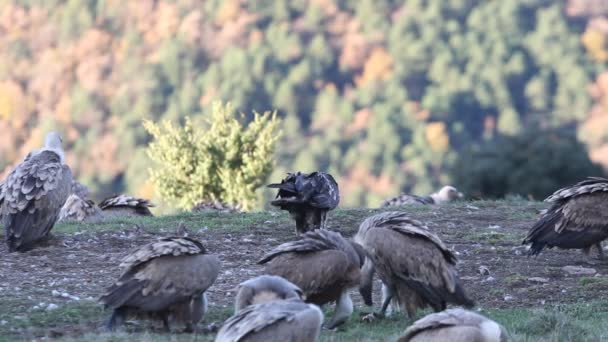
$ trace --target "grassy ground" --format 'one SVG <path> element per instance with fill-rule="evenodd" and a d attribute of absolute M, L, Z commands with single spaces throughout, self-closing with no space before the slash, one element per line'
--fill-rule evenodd
<path fill-rule="evenodd" d="M 134 248 L 158 237 L 174 234 L 179 226 L 186 227 L 190 234 L 202 240 L 212 252 L 218 253 L 223 264 L 223 272 L 210 290 L 210 311 L 201 327 L 213 322 L 220 324 L 230 315 L 234 293 L 230 290 L 241 281 L 261 273 L 255 262 L 268 248 L 293 238 L 293 224 L 284 213 L 274 212 L 235 214 L 209 212 L 150 218 L 120 219 L 98 224 L 60 224 L 53 230 L 57 239 L 49 246 L 23 254 L 7 254 L 5 247 L 0 247 L 0 341 L 51 339 L 69 341 L 213 341 L 213 334 L 162 334 L 148 322 L 138 321 L 128 325 L 125 332 L 107 334 L 100 328 L 107 315 L 95 300 L 116 278 L 118 260 Z M 460 257 L 459 271 L 468 293 L 477 301 L 477 309 L 505 326 L 513 341 L 608 341 L 608 293 L 608 263 L 587 264 L 589 259 L 577 251 L 549 250 L 532 260 L 521 254 L 520 241 L 545 204 L 525 201 L 485 201 L 450 205 L 442 207 L 414 206 L 397 209 L 427 223 Z M 372 323 L 360 322 L 360 314 L 371 310 L 360 304 L 359 295 L 353 292 L 357 310 L 348 323 L 337 331 L 323 331 L 321 341 L 394 341 L 409 323 L 403 316 L 398 315 Z M 350 237 L 364 218 L 381 210 L 359 209 L 343 209 L 330 213 L 330 228 Z M 570 276 L 560 271 L 564 265 L 579 265 L 596 268 L 596 276 Z M 489 268 L 491 278 L 478 272 L 480 265 Z M 531 282 L 531 277 L 547 278 L 543 283 Z M 326 318 L 332 314 L 333 307 L 326 307 Z M 420 317 L 429 312 L 419 312 Z"/>

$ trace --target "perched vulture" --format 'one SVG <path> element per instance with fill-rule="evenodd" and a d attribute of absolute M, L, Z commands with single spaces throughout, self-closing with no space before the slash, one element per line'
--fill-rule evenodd
<path fill-rule="evenodd" d="M 70 221 L 93 222 L 97 222 L 103 219 L 103 214 L 101 210 L 93 201 L 84 199 L 75 193 L 72 193 L 65 203 L 60 212 L 59 221 Z"/>
<path fill-rule="evenodd" d="M 72 175 L 70 168 L 64 162 L 64 155 L 61 136 L 55 132 L 49 132 L 46 137 L 44 148 L 32 152 L 8 174 L 3 186 L 4 200 L 2 206 L 2 219 L 5 229 L 5 238 L 10 252 L 27 250 L 31 248 L 39 241 L 46 238 L 57 220 L 62 206 L 70 194 Z"/>
<path fill-rule="evenodd" d="M 219 342 L 256 342 L 279 341 L 304 342 L 313 342 L 318 340 L 324 317 L 322 312 L 316 305 L 307 304 L 296 298 L 281 300 L 247 306 L 228 319 L 220 329 L 214 341 Z"/>
<path fill-rule="evenodd" d="M 271 202 L 271 205 L 278 207 L 282 210 L 287 210 L 296 222 L 296 234 L 301 234 L 308 231 L 316 229 L 322 229 L 326 227 L 327 216 L 327 212 L 337 207 L 340 200 L 338 184 L 330 174 L 321 172 L 314 172 L 309 174 L 297 172 L 295 173 L 288 173 L 288 176 L 279 183 L 271 184 L 267 186 L 270 188 L 279 188 L 276 199 Z"/>
<path fill-rule="evenodd" d="M 226 213 L 235 212 L 239 212 L 241 211 L 238 206 L 234 206 L 224 203 L 216 201 L 211 202 L 202 202 L 193 207 L 192 210 L 193 212 L 212 211 L 217 211 Z"/>
<path fill-rule="evenodd" d="M 546 212 L 542 212 L 540 219 L 533 225 L 522 244 L 531 244 L 529 255 L 538 255 L 545 247 L 549 248 L 558 247 L 564 249 L 582 249 L 587 255 L 593 245 L 597 247 L 600 259 L 604 257 L 601 242 L 608 237 L 608 179 L 596 177 L 589 178 L 572 186 L 561 189 L 557 191 L 544 201 L 553 203 Z"/>
<path fill-rule="evenodd" d="M 397 206 L 407 205 L 414 204 L 440 204 L 450 202 L 459 199 L 463 198 L 463 194 L 456 189 L 452 186 L 444 186 L 437 192 L 427 196 L 422 196 L 406 194 L 402 194 L 393 198 L 388 199 L 383 201 L 380 207 Z"/>
<path fill-rule="evenodd" d="M 104 215 L 113 216 L 154 216 L 148 208 L 156 205 L 145 199 L 137 198 L 125 195 L 118 195 L 107 198 L 99 204 L 100 209 L 104 212 Z"/>
<path fill-rule="evenodd" d="M 85 185 L 75 180 L 72 181 L 71 189 L 71 193 L 76 195 L 83 199 L 87 199 L 89 197 L 90 193 L 89 189 Z"/>
<path fill-rule="evenodd" d="M 301 239 L 280 245 L 262 258 L 258 263 L 263 264 L 268 263 L 265 269 L 266 273 L 280 276 L 295 284 L 302 289 L 306 298 L 305 302 L 320 305 L 336 301 L 335 315 L 326 327 L 332 329 L 348 320 L 353 310 L 353 304 L 347 290 L 359 286 L 361 276 L 360 269 L 365 259 L 365 253 L 362 247 L 351 241 L 344 239 L 339 233 L 326 230 L 315 230 L 302 235 Z"/>
<path fill-rule="evenodd" d="M 372 305 L 372 278 L 376 270 L 383 284 L 383 301 L 380 316 L 384 315 L 390 302 L 394 298 L 410 319 L 414 317 L 416 309 L 431 306 L 436 312 L 445 310 L 448 302 L 470 307 L 475 305 L 466 295 L 463 289 L 455 267 L 457 260 L 455 256 L 436 235 L 420 222 L 409 218 L 402 212 L 385 212 L 367 218 L 360 226 L 354 239 L 365 248 L 370 259 L 363 265 L 360 292 L 366 305 Z"/>
<path fill-rule="evenodd" d="M 398 339 L 398 342 L 507 342 L 507 332 L 502 326 L 494 321 L 476 313 L 460 308 L 453 308 L 441 312 L 430 314 L 418 320 L 406 330 L 404 335 Z"/>
<path fill-rule="evenodd" d="M 244 308 L 251 305 L 260 304 L 276 300 L 281 300 L 293 298 L 300 299 L 302 298 L 303 292 L 298 286 L 279 276 L 266 275 L 262 275 L 239 284 L 235 304 L 235 313 L 237 313 Z"/>
<path fill-rule="evenodd" d="M 99 298 L 105 307 L 113 309 L 113 313 L 106 326 L 111 330 L 121 324 L 128 315 L 145 316 L 162 320 L 166 331 L 170 331 L 169 322 L 170 318 L 185 324 L 187 331 L 192 331 L 197 323 L 201 320 L 207 309 L 207 301 L 205 292 L 215 281 L 219 272 L 220 264 L 217 257 L 208 253 L 199 241 L 189 238 L 170 237 L 161 239 L 143 246 L 124 259 L 120 265 L 124 270 L 118 281 L 109 288 L 106 294 Z"/>

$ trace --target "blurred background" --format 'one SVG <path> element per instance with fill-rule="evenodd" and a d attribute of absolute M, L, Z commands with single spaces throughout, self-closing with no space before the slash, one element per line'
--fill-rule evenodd
<path fill-rule="evenodd" d="M 608 0 L 364 0 L 354 1 L 332 0 L 209 0 L 97 0 L 0 0 L 0 167 L 3 176 L 32 149 L 40 146 L 47 131 L 54 128 L 63 133 L 68 162 L 78 179 L 92 189 L 97 198 L 120 191 L 149 198 L 157 196 L 147 173 L 152 164 L 145 151 L 151 137 L 142 126 L 142 119 L 167 120 L 183 124 L 184 117 L 205 117 L 215 100 L 229 101 L 241 112 L 277 110 L 283 133 L 275 151 L 275 166 L 268 180 L 279 181 L 287 171 L 325 170 L 337 177 L 342 193 L 341 206 L 377 206 L 383 198 L 403 192 L 426 194 L 449 182 L 473 198 L 498 198 L 513 194 L 540 200 L 557 188 L 591 175 L 603 176 L 608 157 Z"/>

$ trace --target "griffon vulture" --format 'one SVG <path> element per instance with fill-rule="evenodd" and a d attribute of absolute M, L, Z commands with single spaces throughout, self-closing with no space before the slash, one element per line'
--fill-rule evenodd
<path fill-rule="evenodd" d="M 269 262 L 265 269 L 266 273 L 280 276 L 295 284 L 303 290 L 306 298 L 306 302 L 321 305 L 336 301 L 335 315 L 326 327 L 332 329 L 348 320 L 353 310 L 353 304 L 349 295 L 348 290 L 359 285 L 361 276 L 360 269 L 365 259 L 365 253 L 362 247 L 355 243 L 344 239 L 339 233 L 326 230 L 316 230 L 304 234 L 300 240 L 281 244 L 261 259 L 258 263 L 263 264 Z"/>
<path fill-rule="evenodd" d="M 5 238 L 10 252 L 19 251 L 24 251 L 31 248 L 39 241 L 46 238 L 57 220 L 62 206 L 70 194 L 72 175 L 70 168 L 64 162 L 64 155 L 61 136 L 55 132 L 49 132 L 46 137 L 44 148 L 32 152 L 9 173 L 4 183 L 4 200 L 2 206 L 2 219 L 5 229 Z"/>
<path fill-rule="evenodd" d="M 239 206 L 235 206 L 220 202 L 216 201 L 211 202 L 201 202 L 192 208 L 192 212 L 213 211 L 218 211 L 226 213 L 235 212 L 240 212 Z"/>
<path fill-rule="evenodd" d="M 276 199 L 271 202 L 271 205 L 278 207 L 282 210 L 287 210 L 296 223 L 296 234 L 301 234 L 308 231 L 316 229 L 322 229 L 326 227 L 327 217 L 327 212 L 336 208 L 340 200 L 338 184 L 330 174 L 321 172 L 314 172 L 309 174 L 297 172 L 295 173 L 288 173 L 288 176 L 279 183 L 271 184 L 267 186 L 270 188 L 279 188 Z"/>
<path fill-rule="evenodd" d="M 457 260 L 455 256 L 436 235 L 420 222 L 409 218 L 402 212 L 385 212 L 367 218 L 360 226 L 354 240 L 364 247 L 370 259 L 366 260 L 362 270 L 362 277 L 360 292 L 366 305 L 372 305 L 372 278 L 376 270 L 383 284 L 383 302 L 379 315 L 383 317 L 392 298 L 407 312 L 409 319 L 413 318 L 417 309 L 429 306 L 436 311 L 445 310 L 448 302 L 470 307 L 475 304 L 466 295 L 463 289 L 455 267 Z"/>
<path fill-rule="evenodd" d="M 294 298 L 298 299 L 302 299 L 303 292 L 298 286 L 279 276 L 267 275 L 262 275 L 239 284 L 235 302 L 235 313 L 250 305 L 260 304 L 277 300 L 282 300 Z"/>
<path fill-rule="evenodd" d="M 388 199 L 384 200 L 381 205 L 381 207 L 395 206 L 399 206 L 413 204 L 440 204 L 450 202 L 459 199 L 463 198 L 463 194 L 456 189 L 452 186 L 444 186 L 437 192 L 427 196 L 422 196 L 406 194 L 402 193 L 401 195 Z"/>
<path fill-rule="evenodd" d="M 164 325 L 165 330 L 170 331 L 169 322 L 170 318 L 185 323 L 186 331 L 192 331 L 197 323 L 201 320 L 207 309 L 207 301 L 205 292 L 215 281 L 219 272 L 220 264 L 217 257 L 208 253 L 199 241 L 189 238 L 168 237 L 145 245 L 126 257 L 120 265 L 124 270 L 118 281 L 109 288 L 106 294 L 99 298 L 106 308 L 110 308 L 114 311 L 107 324 L 107 328 L 111 330 L 122 323 L 128 315 L 138 315 L 161 319 Z"/>
<path fill-rule="evenodd" d="M 154 216 L 148 208 L 156 206 L 146 199 L 138 198 L 125 195 L 119 195 L 107 198 L 102 201 L 99 206 L 106 216 Z"/>
<path fill-rule="evenodd" d="M 101 210 L 93 201 L 84 199 L 75 193 L 72 193 L 65 203 L 60 212 L 59 221 L 70 221 L 93 222 L 97 222 L 103 219 L 103 214 Z"/>
<path fill-rule="evenodd" d="M 522 244 L 531 244 L 529 255 L 538 255 L 545 247 L 550 248 L 557 247 L 565 249 L 582 249 L 587 255 L 592 246 L 597 246 L 600 259 L 604 258 L 601 242 L 608 237 L 608 179 L 596 177 L 589 178 L 572 186 L 561 189 L 557 191 L 544 201 L 552 203 L 550 208 L 541 214 L 540 218 L 530 230 Z"/>
<path fill-rule="evenodd" d="M 502 326 L 494 321 L 476 313 L 460 308 L 453 308 L 441 312 L 430 314 L 418 320 L 406 330 L 404 335 L 398 339 L 398 342 L 501 342 L 507 342 L 507 332 Z"/>
<path fill-rule="evenodd" d="M 267 303 L 251 305 L 246 307 L 228 319 L 220 329 L 214 341 L 219 342 L 256 342 L 279 341 L 302 342 L 313 342 L 318 340 L 324 317 L 322 312 L 316 305 L 307 304 L 296 298 L 285 300 L 272 301 Z"/>

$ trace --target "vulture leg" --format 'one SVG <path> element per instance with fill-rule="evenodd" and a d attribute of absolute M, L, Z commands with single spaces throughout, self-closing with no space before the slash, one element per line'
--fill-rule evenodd
<path fill-rule="evenodd" d="M 121 307 L 120 308 L 114 309 L 112 314 L 106 324 L 106 329 L 110 331 L 114 331 L 117 326 L 122 326 L 124 322 L 125 318 L 126 311 L 125 308 Z"/>
<path fill-rule="evenodd" d="M 166 333 L 169 333 L 170 331 L 170 327 L 168 314 L 167 313 L 163 313 L 162 316 L 163 328 Z"/>
<path fill-rule="evenodd" d="M 347 290 L 344 290 L 337 301 L 335 311 L 333 316 L 331 322 L 326 325 L 326 329 L 333 329 L 342 324 L 346 322 L 349 318 L 353 311 L 353 303 L 349 295 Z"/>
<path fill-rule="evenodd" d="M 320 210 L 320 219 L 319 228 L 322 229 L 326 229 L 327 227 L 327 210 Z"/>
<path fill-rule="evenodd" d="M 399 312 L 401 308 L 400 307 L 396 300 L 390 300 L 389 303 L 387 311 L 387 315 L 390 316 L 395 312 Z M 385 303 L 387 297 L 391 296 L 391 294 L 389 288 L 384 284 L 382 284 L 381 293 L 382 291 L 382 303 Z"/>
<path fill-rule="evenodd" d="M 375 272 L 375 268 L 373 262 L 368 258 L 366 258 L 365 262 L 361 270 L 361 281 L 359 291 L 364 301 L 365 305 L 369 306 L 373 305 L 372 297 L 373 285 L 373 276 Z"/>
<path fill-rule="evenodd" d="M 208 303 L 206 293 L 204 293 L 199 297 L 197 296 L 193 298 L 190 306 L 191 310 L 190 320 L 186 322 L 185 332 L 190 333 L 194 332 L 197 324 L 204 316 L 207 311 L 208 307 Z"/>
<path fill-rule="evenodd" d="M 387 286 L 386 287 L 383 283 L 383 292 L 382 290 L 383 301 L 382 306 L 380 312 L 376 314 L 379 317 L 385 317 L 386 311 L 394 295 L 392 290 Z"/>
<path fill-rule="evenodd" d="M 596 245 L 596 246 L 598 250 L 598 257 L 600 260 L 604 260 L 604 254 L 601 242 L 598 242 Z"/>
<path fill-rule="evenodd" d="M 299 236 L 305 232 L 307 231 L 307 213 L 303 213 L 299 211 L 292 211 L 290 213 L 296 224 L 296 235 Z"/>

